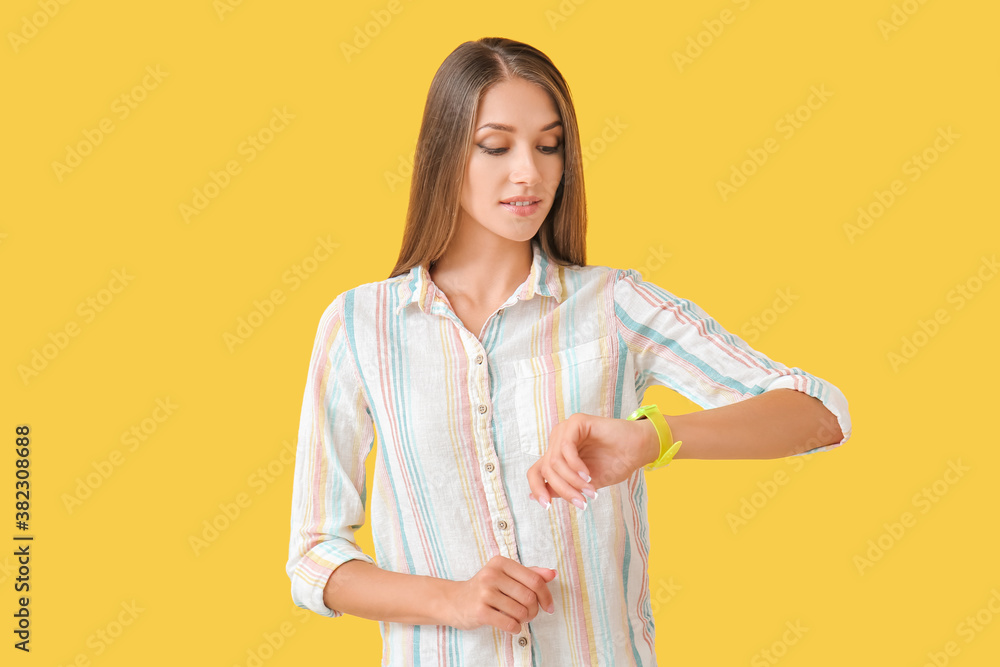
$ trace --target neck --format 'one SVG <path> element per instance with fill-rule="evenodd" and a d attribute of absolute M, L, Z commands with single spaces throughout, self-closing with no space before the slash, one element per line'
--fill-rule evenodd
<path fill-rule="evenodd" d="M 514 241 L 491 234 L 484 234 L 475 239 L 456 233 L 445 252 L 429 269 L 432 280 L 453 302 L 458 299 L 475 304 L 486 304 L 505 299 L 526 279 L 530 271 L 532 259 L 531 241 Z"/>

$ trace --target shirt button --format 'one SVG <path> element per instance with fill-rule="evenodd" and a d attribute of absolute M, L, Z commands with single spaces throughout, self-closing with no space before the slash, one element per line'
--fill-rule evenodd
<path fill-rule="evenodd" d="M 527 646 L 528 642 L 527 638 L 526 637 L 522 637 L 518 640 L 519 646 L 523 647 Z"/>
<path fill-rule="evenodd" d="M 504 531 L 507 530 L 508 526 L 507 521 L 500 519 L 497 524 L 500 530 Z"/>
<path fill-rule="evenodd" d="M 478 406 L 478 410 L 480 414 L 485 414 L 487 410 L 487 406 L 485 404 L 481 404 Z"/>
<path fill-rule="evenodd" d="M 484 467 L 486 471 L 486 472 L 491 473 L 494 471 L 494 464 L 491 462 L 487 462 Z"/>
<path fill-rule="evenodd" d="M 478 364 L 482 364 L 484 359 L 483 355 L 480 354 L 475 357 L 475 363 Z"/>

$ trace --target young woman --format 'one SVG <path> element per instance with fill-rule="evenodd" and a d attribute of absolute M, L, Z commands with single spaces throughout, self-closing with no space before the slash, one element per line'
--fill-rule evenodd
<path fill-rule="evenodd" d="M 327 616 L 354 615 L 380 621 L 384 665 L 654 665 L 656 660 L 647 570 L 648 540 L 643 468 L 676 439 L 683 442 L 677 458 L 772 458 L 828 449 L 844 443 L 851 433 L 846 399 L 835 386 L 806 372 L 774 362 L 728 332 L 694 304 L 642 279 L 637 271 L 585 265 L 586 214 L 579 132 L 568 86 L 549 58 L 531 46 L 502 38 L 463 43 L 448 56 L 432 80 L 418 139 L 407 220 L 398 261 L 389 278 L 338 294 L 321 318 L 311 358 L 299 430 L 287 571 L 295 604 Z M 669 386 L 708 410 L 686 415 L 630 419 L 646 389 L 653 384 Z M 378 433 L 371 515 L 376 560 L 357 547 L 353 533 L 364 522 L 367 493 L 365 462 Z"/>

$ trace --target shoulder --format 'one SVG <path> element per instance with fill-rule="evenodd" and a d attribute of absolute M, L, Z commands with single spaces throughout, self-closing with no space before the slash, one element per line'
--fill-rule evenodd
<path fill-rule="evenodd" d="M 336 320 L 355 319 L 360 315 L 369 314 L 373 316 L 379 305 L 395 304 L 408 297 L 412 290 L 412 276 L 408 273 L 386 279 L 360 284 L 336 294 L 332 301 L 326 306 L 320 318 L 325 322 Z"/>

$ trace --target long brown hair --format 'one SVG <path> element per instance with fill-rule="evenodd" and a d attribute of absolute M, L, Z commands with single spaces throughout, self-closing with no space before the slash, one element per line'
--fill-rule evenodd
<path fill-rule="evenodd" d="M 400 253 L 389 278 L 408 272 L 412 267 L 435 261 L 443 254 L 455 231 L 459 217 L 461 192 L 466 167 L 472 148 L 476 112 L 481 99 L 489 87 L 514 78 L 520 78 L 540 86 L 548 92 L 558 111 L 563 126 L 564 170 L 550 210 L 535 236 L 544 250 L 556 263 L 586 265 L 586 207 L 579 130 L 569 88 L 559 71 L 545 54 L 531 46 L 511 39 L 492 37 L 461 43 L 444 61 L 436 72 L 429 90 L 415 152 L 408 208 Z"/>

